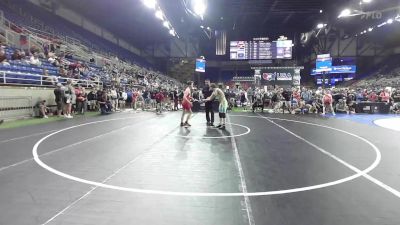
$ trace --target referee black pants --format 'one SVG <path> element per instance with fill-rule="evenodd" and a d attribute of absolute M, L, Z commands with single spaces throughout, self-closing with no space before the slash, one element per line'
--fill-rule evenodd
<path fill-rule="evenodd" d="M 205 105 L 206 119 L 208 123 L 214 123 L 214 115 L 213 106 L 213 102 L 206 102 Z M 211 115 L 211 119 L 210 117 Z"/>

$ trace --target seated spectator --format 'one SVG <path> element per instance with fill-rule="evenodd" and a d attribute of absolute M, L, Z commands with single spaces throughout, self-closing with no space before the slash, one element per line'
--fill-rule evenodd
<path fill-rule="evenodd" d="M 41 64 L 41 63 L 38 57 L 36 56 L 38 55 L 33 55 L 30 57 L 29 64 L 36 66 L 40 66 Z"/>
<path fill-rule="evenodd" d="M 59 70 L 59 76 L 64 77 L 68 77 L 66 71 L 63 67 L 60 67 Z"/>
<path fill-rule="evenodd" d="M 49 85 L 54 86 L 58 83 L 58 77 L 53 75 L 49 75 L 47 69 L 43 69 L 43 82 L 44 80 L 43 84 L 45 85 Z"/>
<path fill-rule="evenodd" d="M 100 106 L 101 114 L 103 115 L 110 114 L 112 111 L 112 105 L 110 101 L 108 99 L 107 93 L 106 91 L 102 91 L 100 96 L 99 97 L 98 101 Z"/>
<path fill-rule="evenodd" d="M 18 49 L 14 51 L 11 57 L 12 60 L 22 60 L 23 58 L 23 57 L 20 50 L 18 50 Z"/>
<path fill-rule="evenodd" d="M 7 66 L 11 66 L 10 65 L 8 61 L 6 56 L 5 51 L 6 50 L 2 49 L 0 51 L 0 64 Z"/>
<path fill-rule="evenodd" d="M 339 99 L 338 103 L 336 105 L 336 112 L 339 113 L 345 113 L 349 114 L 348 106 L 347 106 L 345 97 L 342 98 L 344 99 Z"/>
<path fill-rule="evenodd" d="M 42 118 L 48 118 L 48 116 L 47 115 L 49 110 L 47 106 L 46 105 L 46 100 L 44 100 L 40 101 L 37 105 L 37 106 L 39 110 L 39 116 Z"/>

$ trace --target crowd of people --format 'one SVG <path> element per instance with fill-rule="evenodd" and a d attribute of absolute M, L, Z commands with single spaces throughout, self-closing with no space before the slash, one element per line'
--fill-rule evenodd
<path fill-rule="evenodd" d="M 345 88 L 337 89 L 333 88 L 325 89 L 319 88 L 315 89 L 301 88 L 286 88 L 276 87 L 278 88 L 269 87 L 267 90 L 258 88 L 243 90 L 238 89 L 230 91 L 226 91 L 226 95 L 230 101 L 230 106 L 242 107 L 247 110 L 251 108 L 254 112 L 258 107 L 263 111 L 266 107 L 269 112 L 282 113 L 288 112 L 294 114 L 319 113 L 324 114 L 328 112 L 333 114 L 342 113 L 353 114 L 357 112 L 357 104 L 362 103 L 375 103 L 380 102 L 390 107 L 390 112 L 395 113 L 399 113 L 400 103 L 400 90 L 392 88 L 368 89 L 355 89 Z"/>

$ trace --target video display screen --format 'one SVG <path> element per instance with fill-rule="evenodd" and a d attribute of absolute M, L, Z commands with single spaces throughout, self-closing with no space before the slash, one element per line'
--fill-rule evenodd
<path fill-rule="evenodd" d="M 292 50 L 293 44 L 292 40 L 274 41 L 272 42 L 260 40 L 261 41 L 230 41 L 230 60 L 258 60 L 279 59 L 292 59 Z"/>
<path fill-rule="evenodd" d="M 195 71 L 198 72 L 205 72 L 206 64 L 206 60 L 202 59 L 196 59 L 196 66 Z"/>

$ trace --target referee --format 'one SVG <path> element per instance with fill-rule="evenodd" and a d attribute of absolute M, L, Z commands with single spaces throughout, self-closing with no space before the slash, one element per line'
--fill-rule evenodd
<path fill-rule="evenodd" d="M 205 106 L 207 125 L 210 126 L 214 126 L 214 116 L 213 105 L 213 101 L 207 101 L 205 102 Z M 202 91 L 204 98 L 205 99 L 206 99 L 212 95 L 213 91 L 210 87 L 210 80 L 208 79 L 205 80 L 205 85 Z M 211 117 L 210 119 L 210 115 L 211 113 Z"/>

